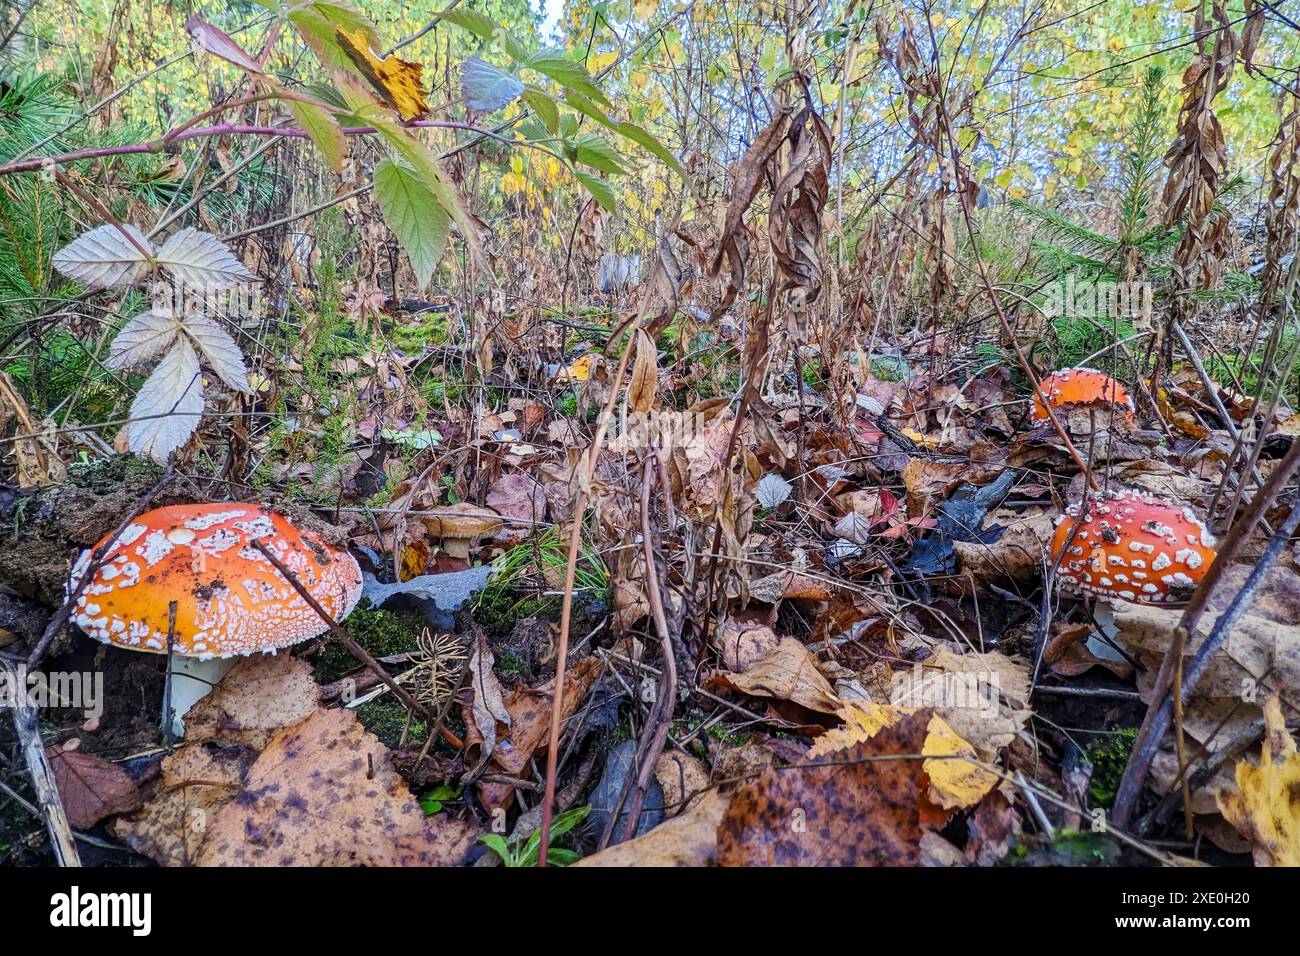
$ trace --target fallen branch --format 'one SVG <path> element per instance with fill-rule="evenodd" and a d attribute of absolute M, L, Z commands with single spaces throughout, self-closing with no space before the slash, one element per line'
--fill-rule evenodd
<path fill-rule="evenodd" d="M 36 709 L 28 695 L 18 672 L 9 661 L 0 658 L 0 677 L 12 690 L 12 720 L 32 784 L 40 815 L 43 819 L 51 838 L 51 845 L 59 865 L 66 867 L 77 867 L 81 865 L 73 834 L 66 815 L 40 733 Z"/>

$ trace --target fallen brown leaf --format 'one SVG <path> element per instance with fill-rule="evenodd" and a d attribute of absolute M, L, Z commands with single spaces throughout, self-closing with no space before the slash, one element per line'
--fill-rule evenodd
<path fill-rule="evenodd" d="M 463 861 L 477 834 L 472 826 L 442 814 L 426 818 L 417 801 L 391 765 L 387 748 L 362 728 L 353 711 L 321 709 L 299 725 L 278 732 L 249 770 L 238 798 L 219 810 L 195 861 L 201 866 L 338 866 L 342 865 L 397 866 L 457 865 Z"/>
<path fill-rule="evenodd" d="M 868 740 L 834 756 L 834 764 L 766 769 L 758 780 L 736 792 L 718 829 L 718 863 L 725 866 L 902 866 L 920 863 L 921 807 L 929 782 L 919 760 L 932 713 L 924 709 L 881 731 Z"/>
<path fill-rule="evenodd" d="M 130 813 L 138 809 L 143 801 L 135 783 L 122 768 L 101 758 L 78 751 L 67 751 L 51 748 L 48 752 L 50 766 L 70 824 L 74 829 L 87 830 L 108 816 Z"/>

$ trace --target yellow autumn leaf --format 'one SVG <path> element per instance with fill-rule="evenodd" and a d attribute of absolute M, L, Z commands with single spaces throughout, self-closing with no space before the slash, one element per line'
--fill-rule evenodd
<path fill-rule="evenodd" d="M 422 87 L 422 65 L 402 60 L 394 54 L 382 59 L 372 52 L 363 30 L 349 31 L 339 27 L 336 31 L 336 37 L 342 49 L 358 70 L 385 102 L 399 113 L 405 121 L 427 114 L 429 110 Z"/>
<path fill-rule="evenodd" d="M 1245 760 L 1238 763 L 1236 770 L 1237 792 L 1220 793 L 1216 798 L 1222 815 L 1252 844 L 1254 863 L 1259 866 L 1300 866 L 1300 759 L 1295 742 L 1288 731 L 1277 694 L 1265 703 L 1264 714 L 1266 734 L 1258 765 L 1254 766 Z"/>
<path fill-rule="evenodd" d="M 968 761 L 952 758 L 977 756 L 974 747 L 960 736 L 939 716 L 935 714 L 927 726 L 927 736 L 922 748 L 922 755 L 935 759 L 925 759 L 923 766 L 930 779 L 930 799 L 945 809 L 973 806 L 997 784 L 997 776 Z M 838 715 L 845 721 L 843 726 L 826 732 L 817 738 L 807 754 L 812 758 L 820 758 L 860 743 L 915 712 L 916 708 L 862 701 L 857 701 L 845 707 Z"/>
<path fill-rule="evenodd" d="M 915 429 L 909 428 L 902 428 L 902 433 L 913 441 L 919 447 L 928 450 L 932 450 L 938 447 L 940 439 L 936 436 L 929 436 L 922 433 Z"/>
<path fill-rule="evenodd" d="M 588 353 L 576 359 L 568 368 L 562 370 L 557 377 L 558 383 L 575 382 L 584 382 L 589 380 L 595 363 L 596 357 L 595 353 Z"/>

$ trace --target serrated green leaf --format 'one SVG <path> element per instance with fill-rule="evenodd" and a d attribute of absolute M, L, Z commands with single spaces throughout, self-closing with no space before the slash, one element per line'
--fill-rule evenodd
<path fill-rule="evenodd" d="M 376 166 L 374 177 L 375 196 L 385 221 L 397 237 L 411 264 L 421 289 L 427 288 L 435 269 L 445 250 L 449 228 L 449 217 L 433 193 L 412 168 L 385 158 Z"/>
<path fill-rule="evenodd" d="M 296 100 L 286 100 L 285 105 L 334 171 L 341 172 L 348 153 L 346 137 L 332 115 L 322 107 Z"/>
<path fill-rule="evenodd" d="M 587 97 L 571 89 L 565 89 L 565 101 L 579 112 L 612 130 L 617 131 L 619 124 L 613 120 L 601 109 Z"/>
<path fill-rule="evenodd" d="M 471 257 L 477 261 L 481 259 L 477 227 L 462 203 L 459 194 L 443 172 L 436 157 L 426 145 L 415 137 L 412 131 L 396 124 L 387 108 L 375 100 L 359 81 L 349 76 L 340 79 L 340 90 L 355 114 L 364 124 L 374 127 L 421 179 L 457 227 L 468 244 Z"/>
<path fill-rule="evenodd" d="M 616 130 L 619 134 L 639 144 L 662 161 L 683 180 L 688 180 L 685 171 L 676 157 L 651 134 L 643 128 L 628 122 L 624 122 L 617 125 Z"/>
<path fill-rule="evenodd" d="M 458 26 L 476 35 L 485 40 L 491 40 L 498 29 L 497 23 L 486 15 L 478 11 L 462 8 L 458 8 L 446 12 L 441 15 L 441 21 Z"/>
<path fill-rule="evenodd" d="M 619 175 L 625 172 L 621 164 L 622 157 L 611 145 L 596 134 L 587 134 L 574 141 L 576 162 L 612 175 Z"/>
<path fill-rule="evenodd" d="M 559 124 L 559 111 L 555 100 L 550 96 L 538 90 L 528 89 L 523 94 L 523 99 L 545 126 L 548 131 L 553 135 L 557 132 Z"/>
<path fill-rule="evenodd" d="M 594 175 L 575 170 L 574 175 L 600 205 L 612 214 L 616 211 L 616 199 L 608 184 Z"/>
<path fill-rule="evenodd" d="M 524 62 L 525 66 L 538 72 L 561 84 L 567 90 L 576 91 L 607 108 L 611 106 L 610 101 L 594 84 L 584 65 L 557 51 L 551 50 L 541 50 L 528 57 Z"/>
<path fill-rule="evenodd" d="M 528 52 L 523 46 L 510 32 L 503 28 L 499 28 L 497 32 L 496 37 L 507 54 L 518 63 L 523 63 L 528 57 Z"/>

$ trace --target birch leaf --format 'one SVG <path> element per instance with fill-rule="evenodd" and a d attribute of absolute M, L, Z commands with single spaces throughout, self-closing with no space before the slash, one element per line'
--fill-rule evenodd
<path fill-rule="evenodd" d="M 89 289 L 101 289 L 115 287 L 130 287 L 140 280 L 149 269 L 150 261 L 144 250 L 152 255 L 152 248 L 147 238 L 134 226 L 103 225 L 84 233 L 52 256 L 52 263 L 60 272 Z M 123 234 L 123 229 L 132 235 L 139 247 Z"/>
<path fill-rule="evenodd" d="M 198 355 L 188 338 L 180 338 L 144 383 L 131 407 L 131 422 L 128 433 L 128 447 L 132 452 L 165 464 L 170 453 L 185 443 L 197 426 L 203 410 L 203 402 Z"/>
<path fill-rule="evenodd" d="M 156 261 L 163 266 L 177 279 L 185 285 L 215 289 L 224 288 L 241 281 L 248 281 L 257 278 L 233 254 L 221 240 L 209 233 L 188 227 L 172 235 L 157 254 Z"/>
<path fill-rule="evenodd" d="M 146 363 L 156 358 L 167 350 L 174 343 L 180 326 L 171 311 L 155 308 L 133 317 L 119 332 L 112 343 L 106 365 L 111 370 L 118 371 Z"/>
<path fill-rule="evenodd" d="M 245 394 L 252 394 L 242 353 L 233 338 L 212 319 L 202 314 L 187 317 L 183 327 L 217 376 L 230 387 Z"/>

